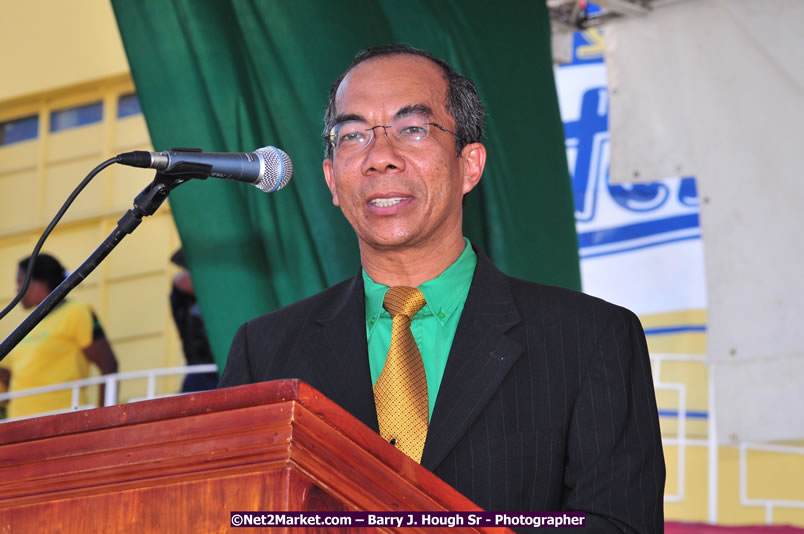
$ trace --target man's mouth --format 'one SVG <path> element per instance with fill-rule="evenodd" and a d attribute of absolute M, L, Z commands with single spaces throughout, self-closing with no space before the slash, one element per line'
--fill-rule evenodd
<path fill-rule="evenodd" d="M 391 197 L 389 198 L 375 198 L 370 200 L 369 204 L 373 206 L 382 208 L 394 206 L 409 197 Z"/>

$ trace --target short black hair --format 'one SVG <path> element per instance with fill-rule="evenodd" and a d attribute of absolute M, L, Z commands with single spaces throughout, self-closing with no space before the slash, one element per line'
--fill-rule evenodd
<path fill-rule="evenodd" d="M 486 110 L 478 95 L 475 83 L 454 69 L 445 61 L 426 51 L 400 44 L 391 44 L 369 48 L 359 51 L 349 66 L 334 83 L 330 89 L 329 98 L 324 120 L 324 137 L 326 141 L 325 154 L 327 158 L 332 158 L 333 150 L 328 138 L 336 118 L 335 101 L 336 93 L 345 76 L 357 65 L 372 58 L 395 55 L 411 55 L 423 57 L 431 61 L 441 68 L 448 87 L 445 107 L 455 121 L 456 147 L 458 156 L 467 144 L 482 141 Z"/>
<path fill-rule="evenodd" d="M 182 248 L 177 249 L 169 260 L 174 264 L 184 269 L 187 269 L 187 265 L 185 256 Z"/>
<path fill-rule="evenodd" d="M 49 287 L 51 292 L 66 279 L 67 275 L 66 271 L 62 264 L 54 257 L 45 253 L 41 253 L 37 256 L 32 273 L 32 279 L 43 282 Z M 27 257 L 19 261 L 19 269 L 26 273 L 31 257 Z"/>

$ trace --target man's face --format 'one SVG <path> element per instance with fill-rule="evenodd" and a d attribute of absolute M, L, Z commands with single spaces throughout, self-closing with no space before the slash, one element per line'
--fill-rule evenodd
<path fill-rule="evenodd" d="M 357 234 L 362 250 L 367 246 L 377 250 L 416 248 L 435 251 L 440 246 L 462 235 L 462 198 L 479 180 L 486 152 L 479 143 L 467 145 L 460 156 L 456 156 L 456 141 L 452 134 L 431 126 L 429 136 L 414 146 L 404 145 L 394 140 L 390 131 L 386 137 L 383 128 L 375 128 L 374 138 L 369 145 L 357 151 L 335 150 L 332 160 L 326 159 L 323 165 L 326 180 L 335 205 L 339 206 Z M 434 122 L 453 132 L 456 124 L 445 108 L 447 84 L 439 67 L 425 58 L 409 55 L 396 55 L 370 59 L 354 67 L 339 86 L 335 101 L 337 123 L 346 120 L 363 122 L 368 126 L 389 125 L 403 117 L 409 121 L 412 114 L 420 119 L 420 123 Z"/>
<path fill-rule="evenodd" d="M 31 309 L 37 306 L 49 295 L 50 291 L 46 283 L 38 280 L 32 279 L 25 294 L 23 296 L 21 302 L 24 309 Z M 25 272 L 20 269 L 17 273 L 17 291 L 21 290 L 25 276 Z"/>

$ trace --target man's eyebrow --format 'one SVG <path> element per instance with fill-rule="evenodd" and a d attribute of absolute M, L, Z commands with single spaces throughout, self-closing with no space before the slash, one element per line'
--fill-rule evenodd
<path fill-rule="evenodd" d="M 426 105 L 422 104 L 416 104 L 414 105 L 407 105 L 402 108 L 394 115 L 394 119 L 396 119 L 411 115 L 418 115 L 430 117 L 434 116 L 432 108 Z"/>
<path fill-rule="evenodd" d="M 366 122 L 365 118 L 360 115 L 356 114 L 341 114 L 336 116 L 333 123 L 333 126 L 346 122 L 356 121 L 359 122 Z"/>
<path fill-rule="evenodd" d="M 417 115 L 429 117 L 433 116 L 433 110 L 429 106 L 422 104 L 417 104 L 413 105 L 407 105 L 403 107 L 394 114 L 394 119 L 398 119 L 404 117 L 412 115 Z M 366 119 L 361 115 L 352 113 L 342 114 L 335 117 L 333 124 L 333 126 L 347 122 L 362 122 L 367 123 Z"/>

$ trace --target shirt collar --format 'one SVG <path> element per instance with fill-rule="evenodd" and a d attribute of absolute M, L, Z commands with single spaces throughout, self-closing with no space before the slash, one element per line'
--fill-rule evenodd
<path fill-rule="evenodd" d="M 465 247 L 460 256 L 444 271 L 437 277 L 425 282 L 418 286 L 425 298 L 427 304 L 415 317 L 432 315 L 437 318 L 442 325 L 448 320 L 464 299 L 468 287 L 471 283 L 477 261 L 477 257 L 468 239 L 464 237 Z M 389 315 L 382 305 L 388 286 L 374 282 L 364 270 L 362 270 L 365 294 L 367 333 L 370 334 L 379 317 Z"/>

